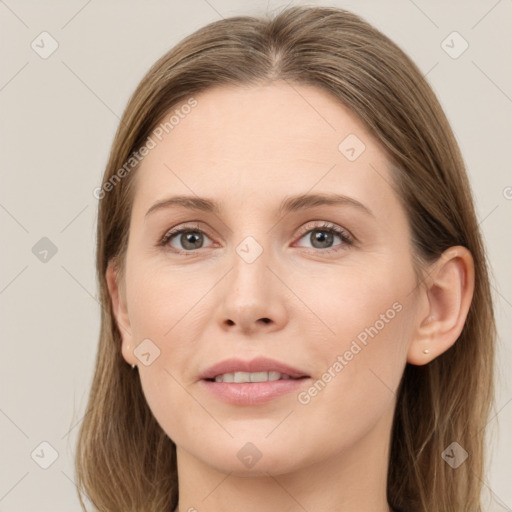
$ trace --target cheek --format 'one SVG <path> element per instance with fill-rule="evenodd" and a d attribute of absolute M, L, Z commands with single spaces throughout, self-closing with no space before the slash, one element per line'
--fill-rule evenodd
<path fill-rule="evenodd" d="M 309 343 L 309 357 L 318 362 L 316 380 L 298 399 L 304 411 L 305 417 L 311 418 L 317 428 L 326 431 L 339 432 L 341 424 L 346 437 L 355 439 L 371 428 L 394 402 L 396 392 L 405 366 L 408 342 L 412 332 L 411 316 L 412 298 L 408 295 L 414 282 L 412 273 L 402 280 L 392 279 L 396 275 L 390 267 L 386 272 L 381 267 L 381 271 L 349 272 L 327 281 L 315 301 L 315 311 L 322 312 L 322 320 L 333 330 L 318 343 Z"/>
<path fill-rule="evenodd" d="M 202 434 L 198 426 L 201 422 L 188 422 L 184 431 L 183 417 L 177 412 L 187 410 L 190 417 L 205 417 L 204 412 L 191 397 L 187 388 L 190 383 L 189 376 L 183 376 L 191 367 L 190 362 L 197 350 L 197 340 L 201 340 L 205 322 L 209 317 L 204 311 L 211 312 L 211 307 L 204 299 L 211 287 L 212 278 L 196 271 L 192 272 L 173 270 L 169 268 L 150 268 L 141 265 L 130 276 L 131 293 L 129 303 L 130 322 L 135 346 L 145 347 L 144 352 L 149 352 L 150 365 L 139 364 L 139 373 L 142 387 L 147 403 L 161 427 L 171 439 L 196 438 Z"/>
<path fill-rule="evenodd" d="M 182 338 L 176 334 L 185 329 L 195 326 L 194 317 L 201 308 L 201 302 L 211 286 L 212 279 L 200 272 L 187 269 L 174 268 L 158 265 L 154 269 L 142 264 L 133 274 L 131 280 L 132 290 L 129 314 L 133 333 L 140 339 L 147 338 L 152 339 L 162 348 L 170 344 L 170 340 L 178 340 Z M 194 336 L 188 336 L 189 341 Z"/>
<path fill-rule="evenodd" d="M 380 261 L 365 268 L 355 265 L 326 270 L 324 274 L 317 273 L 314 278 L 305 279 L 299 276 L 291 279 L 296 293 L 310 309 L 303 312 L 308 316 L 311 335 L 315 331 L 321 332 L 322 344 L 315 344 L 311 338 L 309 348 L 317 349 L 324 354 L 338 354 L 350 349 L 351 342 L 356 340 L 364 347 L 370 347 L 370 341 L 374 340 L 371 352 L 391 349 L 395 346 L 401 346 L 404 336 L 399 336 L 402 331 L 399 327 L 405 316 L 405 303 L 413 286 L 414 278 L 412 270 L 397 280 L 397 270 L 391 261 L 387 266 Z M 295 322 L 302 323 L 297 311 Z"/>

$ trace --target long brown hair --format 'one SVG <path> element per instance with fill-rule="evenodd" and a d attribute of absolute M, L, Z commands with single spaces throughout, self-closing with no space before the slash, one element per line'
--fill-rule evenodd
<path fill-rule="evenodd" d="M 397 193 L 407 211 L 417 270 L 438 258 L 444 250 L 455 245 L 465 246 L 473 256 L 475 267 L 475 287 L 472 303 L 462 332 L 455 345 L 425 366 L 406 365 L 399 389 L 392 431 L 387 490 L 389 503 L 396 511 L 447 512 L 481 511 L 482 480 L 485 468 L 485 427 L 494 402 L 493 371 L 496 334 L 487 262 L 463 159 L 444 112 L 420 70 L 397 45 L 358 16 L 340 8 L 295 6 L 270 17 L 239 16 L 213 22 L 187 37 L 157 61 L 142 80 L 129 101 L 118 128 L 104 175 L 99 201 L 97 235 L 97 273 L 102 309 L 98 356 L 86 413 L 79 434 L 76 456 L 76 472 L 80 501 L 86 510 L 80 492 L 84 492 L 100 512 L 170 512 L 177 506 L 178 488 L 175 445 L 158 424 L 144 398 L 139 377 L 121 356 L 121 338 L 114 317 L 105 277 L 108 263 L 114 261 L 123 272 L 137 165 L 125 167 L 172 107 L 213 86 L 269 83 L 276 80 L 313 85 L 335 96 L 365 124 L 381 145 L 393 167 L 393 178 Z M 455 470 L 443 460 L 442 452 L 454 441 L 470 454 L 468 460 Z"/>

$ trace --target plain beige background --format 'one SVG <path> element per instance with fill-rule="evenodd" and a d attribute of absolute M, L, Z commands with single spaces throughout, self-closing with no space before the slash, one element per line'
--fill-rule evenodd
<path fill-rule="evenodd" d="M 74 481 L 73 457 L 78 427 L 84 412 L 95 360 L 100 315 L 95 278 L 95 227 L 97 202 L 92 192 L 100 183 L 112 139 L 127 99 L 150 65 L 179 40 L 210 21 L 238 14 L 258 14 L 297 2 L 213 0 L 165 1 L 0 1 L 0 32 L 2 57 L 0 64 L 0 143 L 1 157 L 0 220 L 2 231 L 0 278 L 1 338 L 0 387 L 0 512 L 80 511 Z M 512 221 L 512 175 L 510 171 L 512 131 L 512 71 L 509 59 L 512 47 L 512 3 L 508 0 L 429 2 L 425 0 L 361 1 L 309 2 L 309 4 L 334 5 L 355 11 L 390 37 L 408 53 L 427 76 L 447 114 L 463 152 L 474 191 L 477 210 L 492 265 L 499 335 L 497 409 L 488 426 L 493 437 L 490 468 L 484 485 L 490 502 L 487 511 L 512 511 L 512 349 L 510 337 L 512 313 L 511 245 Z"/>

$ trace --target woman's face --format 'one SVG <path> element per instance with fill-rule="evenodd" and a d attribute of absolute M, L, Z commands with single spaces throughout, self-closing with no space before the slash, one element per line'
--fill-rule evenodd
<path fill-rule="evenodd" d="M 124 310 L 123 355 L 127 362 L 138 364 L 143 391 L 156 420 L 178 447 L 178 453 L 226 472 L 243 475 L 288 472 L 337 456 L 358 458 L 363 451 L 378 450 L 389 436 L 397 389 L 405 366 L 419 308 L 407 217 L 391 185 L 391 176 L 384 153 L 357 118 L 326 93 L 314 87 L 277 82 L 267 86 L 211 89 L 195 97 L 196 107 L 180 110 L 179 122 L 151 137 L 155 143 L 138 170 L 130 228 L 122 303 Z M 182 195 L 191 199 L 153 208 L 155 204 Z M 175 229 L 188 229 L 190 233 L 177 233 L 161 244 L 164 235 Z M 226 361 L 226 366 L 209 369 Z M 213 378 L 223 373 L 222 382 Z"/>

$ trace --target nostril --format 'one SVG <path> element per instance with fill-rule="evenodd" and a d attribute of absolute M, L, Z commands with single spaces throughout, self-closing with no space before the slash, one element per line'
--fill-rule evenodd
<path fill-rule="evenodd" d="M 272 321 L 271 320 L 267 318 L 263 318 L 261 319 L 264 323 L 268 323 Z"/>

